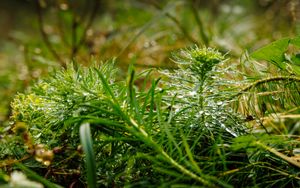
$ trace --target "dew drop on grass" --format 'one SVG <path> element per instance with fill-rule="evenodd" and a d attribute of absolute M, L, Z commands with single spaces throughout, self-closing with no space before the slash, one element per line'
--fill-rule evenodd
<path fill-rule="evenodd" d="M 176 97 L 180 99 L 184 98 L 185 97 L 181 95 L 179 96 Z"/>
<path fill-rule="evenodd" d="M 226 127 L 226 125 L 222 123 L 221 126 L 223 128 L 229 133 L 235 137 L 237 137 L 237 134 L 230 129 Z"/>
<path fill-rule="evenodd" d="M 191 91 L 191 93 L 190 91 L 188 95 L 190 96 L 194 96 L 198 93 L 195 91 Z"/>
<path fill-rule="evenodd" d="M 219 111 L 217 112 L 216 113 L 217 116 L 221 116 L 223 114 Z"/>
<path fill-rule="evenodd" d="M 189 125 L 190 128 L 193 128 L 197 126 L 194 124 Z"/>
<path fill-rule="evenodd" d="M 207 116 L 212 115 L 210 114 L 212 113 L 208 112 L 203 113 Z"/>
<path fill-rule="evenodd" d="M 51 161 L 45 160 L 47 161 L 43 161 L 43 164 L 47 166 L 49 166 L 51 163 Z"/>
<path fill-rule="evenodd" d="M 223 102 L 222 101 L 218 101 L 217 104 L 219 106 L 223 105 Z"/>
<path fill-rule="evenodd" d="M 212 127 L 211 123 L 205 122 L 205 127 L 210 128 Z"/>
<path fill-rule="evenodd" d="M 224 121 L 228 118 L 225 116 L 220 116 L 219 119 L 220 121 Z"/>
<path fill-rule="evenodd" d="M 33 136 L 33 137 L 37 139 L 42 136 L 42 133 L 39 133 Z"/>
<path fill-rule="evenodd" d="M 175 113 L 179 113 L 180 109 L 177 109 L 176 108 Z"/>
<path fill-rule="evenodd" d="M 277 95 L 272 95 L 272 99 L 275 100 L 279 100 L 281 98 Z"/>

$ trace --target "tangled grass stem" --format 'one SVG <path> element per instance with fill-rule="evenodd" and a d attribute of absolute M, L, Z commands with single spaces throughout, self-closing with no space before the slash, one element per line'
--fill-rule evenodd
<path fill-rule="evenodd" d="M 252 89 L 253 88 L 265 83 L 277 81 L 289 81 L 300 82 L 300 77 L 290 76 L 276 76 L 278 77 L 264 78 L 266 79 L 257 80 L 256 82 L 252 83 L 251 84 L 247 86 L 242 89 L 236 94 L 231 97 L 231 99 L 239 96 Z"/>
<path fill-rule="evenodd" d="M 292 158 L 285 155 L 279 152 L 275 149 L 268 146 L 258 141 L 256 141 L 255 144 L 265 149 L 270 152 L 286 161 L 291 164 L 299 168 L 300 168 L 300 163 L 297 161 L 293 159 Z"/>
<path fill-rule="evenodd" d="M 25 156 L 20 159 L 8 159 L 0 162 L 0 168 L 4 168 L 3 167 L 12 165 L 23 161 L 30 158 L 31 156 L 29 155 L 27 155 Z"/>

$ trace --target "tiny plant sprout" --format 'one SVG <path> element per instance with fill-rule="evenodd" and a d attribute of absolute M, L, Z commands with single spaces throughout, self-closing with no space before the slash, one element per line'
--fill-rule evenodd
<path fill-rule="evenodd" d="M 191 70 L 191 73 L 198 76 L 200 80 L 201 79 L 205 79 L 207 74 L 211 71 L 212 71 L 213 67 L 219 63 L 225 60 L 225 57 L 218 51 L 212 48 L 208 47 L 198 48 L 200 47 L 196 46 L 194 47 L 189 49 L 181 50 L 180 53 L 175 54 L 173 60 L 179 64 L 180 64 L 183 69 L 187 69 Z"/>

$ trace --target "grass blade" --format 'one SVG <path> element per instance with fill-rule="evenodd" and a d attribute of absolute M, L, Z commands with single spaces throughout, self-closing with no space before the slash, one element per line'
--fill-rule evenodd
<path fill-rule="evenodd" d="M 90 130 L 90 125 L 89 123 L 85 123 L 80 126 L 80 137 L 81 143 L 83 147 L 83 150 L 85 154 L 87 171 L 87 175 L 88 187 L 91 188 L 96 188 L 96 164 L 93 150 L 92 141 Z"/>

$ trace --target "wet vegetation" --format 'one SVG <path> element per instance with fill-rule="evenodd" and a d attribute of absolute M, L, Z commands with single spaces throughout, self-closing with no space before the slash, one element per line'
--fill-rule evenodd
<path fill-rule="evenodd" d="M 209 2 L 194 0 L 139 1 L 135 0 L 116 1 L 94 0 L 20 1 L 1 1 L 1 24 L 7 26 L 1 29 L 0 66 L 0 132 L 0 188 L 15 187 L 177 187 L 300 187 L 300 181 L 300 54 L 300 3 L 295 0 L 274 1 L 270 0 L 241 1 L 229 0 L 216 0 Z"/>

